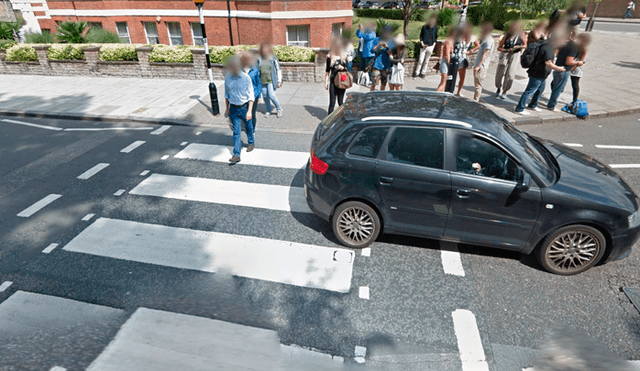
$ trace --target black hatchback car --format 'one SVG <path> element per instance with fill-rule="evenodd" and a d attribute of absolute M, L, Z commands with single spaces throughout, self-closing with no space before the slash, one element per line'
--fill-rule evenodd
<path fill-rule="evenodd" d="M 410 235 L 513 250 L 527 254 L 535 252 L 543 267 L 553 273 L 567 275 L 579 273 L 603 261 L 617 260 L 628 256 L 640 233 L 639 199 L 629 186 L 607 166 L 588 156 L 559 144 L 528 135 L 480 104 L 445 93 L 405 92 L 375 92 L 351 95 L 343 106 L 321 122 L 314 135 L 305 180 L 305 195 L 309 206 L 316 214 L 332 223 L 335 235 L 342 244 L 354 248 L 362 248 L 371 244 L 381 232 Z"/>

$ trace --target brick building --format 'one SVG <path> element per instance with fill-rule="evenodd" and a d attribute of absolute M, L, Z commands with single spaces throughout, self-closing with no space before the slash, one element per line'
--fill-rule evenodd
<path fill-rule="evenodd" d="M 231 0 L 229 13 L 226 0 L 205 0 L 204 9 L 205 24 L 210 45 L 230 45 L 233 37 L 233 45 L 246 44 L 258 44 L 262 42 L 271 42 L 275 44 L 317 47 L 328 47 L 332 34 L 339 33 L 343 27 L 350 27 L 353 13 L 350 0 Z M 199 24 L 197 9 L 192 0 L 10 0 L 14 3 L 21 3 L 22 12 L 31 11 L 39 26 L 44 31 L 54 31 L 58 22 L 82 20 L 90 23 L 90 27 L 101 27 L 118 33 L 123 41 L 132 43 L 151 44 L 157 43 L 191 45 L 201 43 L 202 35 Z M 228 15 L 232 15 L 230 31 Z"/>
<path fill-rule="evenodd" d="M 602 0 L 598 8 L 597 12 L 596 17 L 621 18 L 624 14 L 629 0 Z M 587 7 L 587 14 L 591 16 L 595 7 L 595 3 L 594 0 L 590 0 Z M 636 0 L 636 7 L 640 7 L 640 2 Z M 634 16 L 637 17 L 639 13 L 635 13 Z"/>

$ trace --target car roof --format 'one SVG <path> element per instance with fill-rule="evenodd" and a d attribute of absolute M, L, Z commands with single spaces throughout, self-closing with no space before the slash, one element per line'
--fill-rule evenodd
<path fill-rule="evenodd" d="M 344 115 L 347 121 L 373 121 L 377 119 L 390 119 L 407 122 L 407 124 L 427 124 L 431 121 L 460 127 L 497 136 L 507 121 L 489 109 L 485 105 L 448 93 L 432 92 L 398 91 L 392 92 L 381 92 L 355 93 L 350 95 L 344 104 Z"/>

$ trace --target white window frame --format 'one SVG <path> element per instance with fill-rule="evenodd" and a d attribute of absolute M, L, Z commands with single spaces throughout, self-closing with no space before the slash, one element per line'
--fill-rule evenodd
<path fill-rule="evenodd" d="M 308 24 L 304 25 L 287 25 L 286 28 L 286 37 L 287 45 L 295 46 L 308 47 L 310 46 L 310 26 L 311 25 Z M 307 32 L 308 40 L 304 41 L 305 40 L 302 41 L 298 40 L 299 32 L 298 30 L 302 28 L 306 28 Z M 291 40 L 290 37 L 290 28 L 294 28 L 296 31 L 296 40 Z"/>
<path fill-rule="evenodd" d="M 181 24 L 180 22 L 165 22 L 166 27 L 169 38 L 169 41 L 170 45 L 184 45 L 184 41 L 182 33 Z M 173 36 L 171 32 L 170 25 L 177 25 L 179 32 L 180 43 L 174 43 L 173 38 L 177 38 L 179 36 Z"/>
<path fill-rule="evenodd" d="M 129 44 L 131 43 L 130 35 L 128 27 L 128 23 L 125 21 L 121 22 L 116 22 L 116 31 L 121 41 L 125 42 Z M 126 32 L 126 36 L 120 32 L 119 25 L 124 25 L 124 28 Z"/>
<path fill-rule="evenodd" d="M 200 46 L 204 45 L 204 39 L 202 35 L 201 23 L 197 22 L 190 22 L 191 31 L 192 35 L 192 41 L 193 45 Z M 195 28 L 195 27 L 199 27 L 201 36 L 196 37 Z"/>
<path fill-rule="evenodd" d="M 146 40 L 147 44 L 158 44 L 160 43 L 157 26 L 155 22 L 151 21 L 152 22 L 143 22 L 143 26 L 145 33 Z M 147 24 L 151 24 L 155 27 L 156 33 L 156 35 L 154 36 L 152 35 L 151 37 L 155 37 L 157 40 L 157 42 L 150 42 L 149 38 L 150 36 L 148 31 L 147 28 Z"/>

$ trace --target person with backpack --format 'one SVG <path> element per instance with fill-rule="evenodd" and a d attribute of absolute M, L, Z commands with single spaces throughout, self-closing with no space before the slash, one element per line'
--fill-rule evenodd
<path fill-rule="evenodd" d="M 511 89 L 515 76 L 517 64 L 519 63 L 522 50 L 526 49 L 526 42 L 521 23 L 518 21 L 512 24 L 499 43 L 498 50 L 500 52 L 495 79 L 495 85 L 497 89 L 495 96 L 500 99 L 505 99 L 507 92 Z"/>
<path fill-rule="evenodd" d="M 626 10 L 625 15 L 624 13 L 623 19 L 625 19 L 628 17 L 632 17 L 633 10 L 634 12 L 635 10 L 635 2 L 632 0 L 628 3 Z"/>
<path fill-rule="evenodd" d="M 413 80 L 417 77 L 424 79 L 428 68 L 429 62 L 437 41 L 438 36 L 437 15 L 434 13 L 430 15 L 426 24 L 422 26 L 419 39 L 420 41 L 420 49 L 418 63 L 414 71 Z"/>
<path fill-rule="evenodd" d="M 565 68 L 557 66 L 553 62 L 555 58 L 555 45 L 560 45 L 557 35 L 549 40 L 545 39 L 546 35 L 541 33 L 539 40 L 535 41 L 528 46 L 521 58 L 521 66 L 527 70 L 529 81 L 515 109 L 515 112 L 524 115 L 531 115 L 524 110 L 530 98 L 531 100 L 527 107 L 536 111 L 542 111 L 537 106 L 540 97 L 545 88 L 546 80 L 551 70 L 558 71 L 565 71 Z"/>
<path fill-rule="evenodd" d="M 265 117 L 269 117 L 271 113 L 271 103 L 273 102 L 277 111 L 277 116 L 278 118 L 282 117 L 283 112 L 276 95 L 276 90 L 282 86 L 282 73 L 278 59 L 273 52 L 272 46 L 269 44 L 261 44 L 259 50 L 259 54 L 258 63 L 261 81 L 261 86 L 262 96 L 265 102 L 266 110 Z"/>
<path fill-rule="evenodd" d="M 560 67 L 564 67 L 566 70 L 553 72 L 553 79 L 551 83 L 551 94 L 547 104 L 547 108 L 556 112 L 561 112 L 556 107 L 560 95 L 564 90 L 567 83 L 571 75 L 571 70 L 575 67 L 579 67 L 583 65 L 583 62 L 578 60 L 578 46 L 575 42 L 575 32 L 571 31 L 569 35 L 569 40 L 559 49 L 555 64 Z"/>

